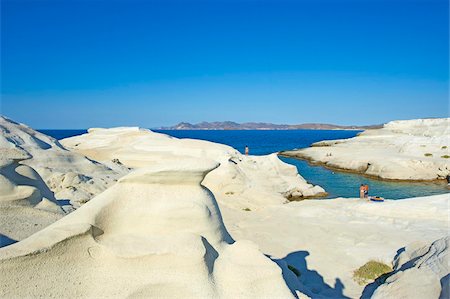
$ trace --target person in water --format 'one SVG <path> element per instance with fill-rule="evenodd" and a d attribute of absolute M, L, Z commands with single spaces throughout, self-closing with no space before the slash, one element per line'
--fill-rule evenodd
<path fill-rule="evenodd" d="M 363 184 L 361 184 L 359 189 L 360 199 L 363 199 L 365 195 L 365 185 Z"/>
<path fill-rule="evenodd" d="M 245 149 L 245 155 L 248 155 L 249 153 L 249 148 L 246 144 Z"/>
<path fill-rule="evenodd" d="M 369 187 L 367 184 L 365 185 L 364 186 L 364 197 L 367 198 L 368 197 Z"/>

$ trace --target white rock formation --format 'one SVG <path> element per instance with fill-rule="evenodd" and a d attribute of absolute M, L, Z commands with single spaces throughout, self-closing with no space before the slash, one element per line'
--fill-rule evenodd
<path fill-rule="evenodd" d="M 128 169 L 118 166 L 113 170 L 106 166 L 90 160 L 79 154 L 68 151 L 55 139 L 32 129 L 23 124 L 17 123 L 5 117 L 0 116 L 0 158 L 5 156 L 11 151 L 18 150 L 22 153 L 23 157 L 19 164 L 31 166 L 44 180 L 47 185 L 55 194 L 56 199 L 68 199 L 76 206 L 77 206 L 103 191 L 114 183 L 122 175 L 128 172 Z"/>
<path fill-rule="evenodd" d="M 263 252 L 279 259 L 283 258 L 287 263 L 299 270 L 301 287 L 299 291 L 313 298 L 340 298 L 344 297 L 359 298 L 363 292 L 365 286 L 360 286 L 353 278 L 353 271 L 371 260 L 375 260 L 390 264 L 394 258 L 398 249 L 414 242 L 421 241 L 429 244 L 435 240 L 447 235 L 450 224 L 448 216 L 450 212 L 450 195 L 444 194 L 426 197 L 397 200 L 390 200 L 380 203 L 357 199 L 343 198 L 324 200 L 308 200 L 281 205 L 274 205 L 250 212 L 232 210 L 221 206 L 221 211 L 228 229 L 236 240 L 250 240 L 257 244 Z M 399 293 L 384 298 L 399 298 Z M 432 296 L 420 298 L 438 298 Z"/>
<path fill-rule="evenodd" d="M 275 154 L 266 156 L 245 156 L 229 146 L 200 140 L 188 139 L 180 139 L 138 128 L 115 128 L 111 129 L 91 129 L 85 134 L 65 139 L 61 141 L 64 146 L 100 162 L 114 160 L 128 167 L 136 168 L 143 167 L 166 161 L 181 160 L 191 157 L 214 160 L 220 163 L 220 167 L 208 174 L 203 184 L 213 192 L 220 202 L 241 209 L 245 207 L 257 209 L 261 206 L 286 202 L 286 198 L 292 197 L 297 198 L 318 196 L 326 193 L 321 187 L 308 184 L 298 173 L 296 167 L 282 162 Z"/>
<path fill-rule="evenodd" d="M 450 237 L 449 236 L 437 240 L 430 245 L 421 247 L 420 245 L 416 244 L 407 247 L 394 261 L 396 266 L 394 274 L 387 278 L 385 282 L 379 287 L 375 291 L 372 298 L 376 299 L 391 298 L 450 298 L 450 276 L 449 257 Z"/>
<path fill-rule="evenodd" d="M 12 148 L 1 152 L 0 161 L 0 247 L 10 244 L 12 242 L 23 239 L 37 231 L 61 218 L 64 213 L 56 201 L 52 193 L 37 172 L 29 166 L 20 164 L 21 160 L 29 158 L 29 155 L 23 150 L 16 148 Z"/>
<path fill-rule="evenodd" d="M 357 172 L 384 179 L 401 180 L 431 180 L 444 179 L 450 175 L 450 118 L 442 119 L 422 119 L 388 122 L 382 129 L 366 130 L 357 137 L 343 140 L 323 141 L 313 144 L 311 148 L 282 152 L 282 155 L 306 159 L 314 163 L 319 163 L 329 167 Z"/>
<path fill-rule="evenodd" d="M 283 279 L 281 269 L 261 253 L 255 245 L 247 241 L 233 242 L 225 228 L 216 202 L 211 192 L 200 184 L 206 173 L 217 167 L 218 163 L 204 159 L 200 160 L 183 159 L 178 161 L 157 163 L 148 168 L 142 168 L 122 178 L 114 185 L 75 211 L 41 231 L 20 242 L 0 249 L 0 271 L 9 275 L 0 275 L 0 297 L 111 298 L 274 298 L 289 298 L 294 296 Z"/>

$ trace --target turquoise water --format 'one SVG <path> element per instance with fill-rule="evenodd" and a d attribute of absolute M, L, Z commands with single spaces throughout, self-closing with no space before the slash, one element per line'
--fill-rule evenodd
<path fill-rule="evenodd" d="M 289 149 L 309 147 L 312 143 L 319 141 L 354 137 L 360 131 L 322 130 L 288 130 L 276 131 L 272 130 L 262 131 L 258 130 L 236 131 L 216 130 L 218 131 L 186 130 L 181 131 L 175 130 L 159 130 L 159 132 L 180 138 L 195 138 L 229 145 L 243 153 L 245 146 L 249 146 L 250 154 L 257 155 L 263 155 Z M 434 183 L 419 183 L 389 182 L 368 178 L 360 175 L 329 170 L 320 166 L 311 166 L 305 161 L 281 157 L 282 161 L 296 166 L 299 172 L 308 182 L 322 186 L 329 194 L 329 198 L 340 197 L 359 197 L 359 186 L 363 183 L 368 184 L 370 188 L 370 194 L 392 199 L 397 199 L 446 193 L 450 192 L 444 183 L 440 184 Z M 39 130 L 42 132 L 55 138 L 60 139 L 85 133 L 87 130 Z"/>

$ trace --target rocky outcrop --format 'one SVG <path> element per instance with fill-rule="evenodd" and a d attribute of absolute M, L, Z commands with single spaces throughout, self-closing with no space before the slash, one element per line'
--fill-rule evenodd
<path fill-rule="evenodd" d="M 218 166 L 215 161 L 185 159 L 177 162 L 158 164 L 140 169 L 122 178 L 113 186 L 64 218 L 21 242 L 0 249 L 0 271 L 9 273 L 0 278 L 0 297 L 66 297 L 89 298 L 134 297 L 157 298 L 179 297 L 190 298 L 289 298 L 294 296 L 283 279 L 281 268 L 261 253 L 255 245 L 247 241 L 234 242 L 225 228 L 216 202 L 211 192 L 200 184 L 206 174 Z"/>
<path fill-rule="evenodd" d="M 296 167 L 282 162 L 275 154 L 264 156 L 245 156 L 229 146 L 200 140 L 174 138 L 167 135 L 156 133 L 146 129 L 136 128 L 113 128 L 111 129 L 90 129 L 87 134 L 65 139 L 60 142 L 70 149 L 100 162 L 116 160 L 128 167 L 139 168 L 166 161 L 169 163 L 175 161 L 181 161 L 188 158 L 210 159 L 220 163 L 219 167 L 208 174 L 203 183 L 207 187 L 213 192 L 220 202 L 239 209 L 246 208 L 257 208 L 265 205 L 283 203 L 293 196 L 299 198 L 311 197 L 326 194 L 321 187 L 308 184 L 298 173 Z"/>
<path fill-rule="evenodd" d="M 353 138 L 344 140 L 322 141 L 314 144 L 309 148 L 298 150 L 280 152 L 281 155 L 309 160 L 313 163 L 320 164 L 330 168 L 356 172 L 383 179 L 394 180 L 409 180 L 413 181 L 428 180 L 445 180 L 450 174 L 450 118 L 442 119 L 422 119 L 402 121 L 395 121 L 385 124 L 383 128 L 374 130 L 368 130 Z"/>
<path fill-rule="evenodd" d="M 450 237 L 447 237 L 437 240 L 430 245 L 425 246 L 421 246 L 417 244 L 409 246 L 395 258 L 394 263 L 395 267 L 394 271 L 385 281 L 381 286 L 377 288 L 373 294 L 372 298 L 376 299 L 387 298 L 449 298 L 450 294 L 449 289 L 450 279 L 449 255 Z"/>
<path fill-rule="evenodd" d="M 21 160 L 28 159 L 29 155 L 21 149 L 12 148 L 1 153 L 0 161 L 0 247 L 25 238 L 41 229 L 59 219 L 65 214 L 56 201 L 53 194 L 37 172 L 29 166 L 20 164 Z"/>
<path fill-rule="evenodd" d="M 70 200 L 73 205 L 77 206 L 103 191 L 114 183 L 119 177 L 128 172 L 128 169 L 121 169 L 117 167 L 113 170 L 107 166 L 91 160 L 82 155 L 67 150 L 55 139 L 32 129 L 26 125 L 17 123 L 0 115 L 0 157 L 4 157 L 13 151 L 21 153 L 20 165 L 27 165 L 35 170 L 43 179 L 45 183 L 55 195 L 55 198 L 61 200 Z"/>

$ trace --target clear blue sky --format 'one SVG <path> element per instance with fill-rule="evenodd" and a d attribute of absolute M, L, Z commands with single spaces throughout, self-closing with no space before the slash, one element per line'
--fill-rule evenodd
<path fill-rule="evenodd" d="M 137 125 L 147 127 L 170 125 L 182 121 L 194 122 L 230 120 L 239 122 L 254 121 L 285 123 L 323 122 L 342 124 L 373 124 L 391 120 L 424 117 L 447 117 L 449 112 L 449 9 L 447 0 L 382 0 L 214 1 L 100 1 L 96 0 L 66 1 L 39 1 L 1 0 L 1 113 L 36 128 L 85 128 L 95 126 Z"/>

